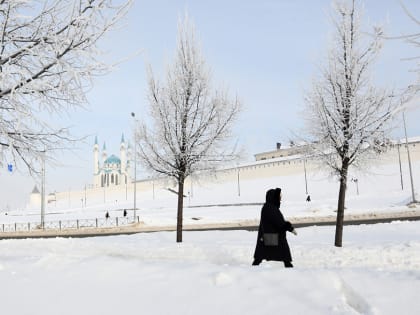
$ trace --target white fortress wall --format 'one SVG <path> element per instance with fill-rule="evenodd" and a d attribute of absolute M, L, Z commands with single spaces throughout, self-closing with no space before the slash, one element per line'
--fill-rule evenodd
<path fill-rule="evenodd" d="M 267 189 L 274 187 L 282 187 L 285 196 L 292 200 L 301 200 L 306 197 L 304 169 L 304 164 L 301 156 L 293 156 L 242 164 L 237 167 L 218 170 L 214 172 L 196 174 L 186 180 L 184 192 L 185 196 L 185 205 L 197 205 L 199 201 L 208 204 L 264 202 L 264 194 Z M 355 193 L 356 183 L 350 180 L 357 177 L 359 192 L 370 191 L 381 193 L 400 189 L 401 185 L 397 146 L 393 146 L 386 152 L 379 155 L 372 161 L 372 165 L 366 171 L 360 172 L 350 170 L 348 186 L 349 195 Z M 132 207 L 134 188 L 133 182 L 129 184 L 102 188 L 88 188 L 75 191 L 56 192 L 56 201 L 48 203 L 48 207 L 62 209 L 78 207 L 82 208 L 103 205 L 110 208 L 121 208 Z M 177 190 L 177 186 L 174 180 L 162 178 L 147 178 L 137 181 L 136 187 L 138 207 L 147 206 L 172 205 L 176 206 L 176 194 L 167 189 Z M 338 182 L 309 158 L 306 162 L 306 173 L 308 192 L 314 198 L 337 198 Z M 410 147 L 415 187 L 420 187 L 420 143 L 411 143 Z M 401 145 L 400 152 L 404 189 L 410 188 L 406 148 Z"/>

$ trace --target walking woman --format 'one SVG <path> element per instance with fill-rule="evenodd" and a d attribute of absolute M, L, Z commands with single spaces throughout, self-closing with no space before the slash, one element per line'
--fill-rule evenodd
<path fill-rule="evenodd" d="M 286 236 L 287 231 L 297 234 L 291 223 L 285 220 L 280 210 L 281 197 L 281 189 L 279 188 L 268 190 L 266 194 L 266 201 L 261 210 L 261 216 L 256 247 L 254 255 L 254 261 L 252 265 L 259 265 L 264 259 L 268 261 L 271 260 L 284 262 L 285 267 L 293 267 L 292 262 L 291 264 L 292 258 Z"/>

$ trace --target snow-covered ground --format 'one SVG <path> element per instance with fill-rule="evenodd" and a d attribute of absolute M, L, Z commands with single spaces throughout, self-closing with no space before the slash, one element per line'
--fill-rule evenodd
<path fill-rule="evenodd" d="M 174 232 L 143 233 L 129 236 L 114 236 L 77 239 L 69 238 L 44 239 L 0 240 L 0 313 L 22 315 L 113 314 L 274 314 L 420 314 L 420 222 L 395 222 L 388 224 L 345 226 L 343 238 L 343 248 L 333 247 L 334 227 L 311 227 L 298 229 L 298 236 L 289 235 L 295 269 L 285 269 L 281 263 L 265 262 L 256 268 L 251 266 L 257 232 L 235 231 L 184 232 L 184 243 L 176 244 Z M 266 188 L 283 187 L 282 212 L 291 221 L 304 217 L 335 216 L 338 183 L 324 175 L 313 172 L 307 175 L 312 202 L 307 203 L 302 175 L 272 177 L 256 180 L 242 180 L 240 197 L 236 182 L 194 187 L 194 195 L 185 199 L 184 224 L 224 223 L 258 219 L 261 207 L 257 205 L 237 206 L 219 206 L 228 203 L 263 203 Z M 358 174 L 359 194 L 354 182 L 349 182 L 346 214 L 405 212 L 418 209 L 407 206 L 411 199 L 408 174 L 404 172 L 404 190 L 401 189 L 398 165 L 382 165 L 371 174 Z M 176 221 L 176 195 L 165 189 L 156 189 L 154 194 L 149 190 L 138 191 L 138 214 L 146 226 L 174 225 Z M 84 208 L 67 206 L 80 203 L 80 199 L 48 207 L 46 221 L 94 218 L 103 218 L 105 211 L 110 211 L 111 217 L 122 216 L 122 209 L 132 207 L 132 197 L 114 202 L 91 204 Z M 0 223 L 28 222 L 39 221 L 39 209 L 0 212 Z M 419 187 L 420 162 L 414 162 L 415 187 Z M 192 207 L 200 205 L 214 205 L 211 207 Z"/>
<path fill-rule="evenodd" d="M 278 262 L 264 262 L 258 267 L 250 266 L 256 239 L 256 232 L 236 231 L 184 232 L 184 242 L 180 244 L 175 243 L 175 232 L 144 233 L 128 236 L 99 237 L 80 239 L 44 239 L 0 240 L 1 314 L 41 314 L 45 315 L 86 314 L 184 314 L 323 314 L 418 314 L 420 309 L 420 222 L 395 222 L 390 224 L 346 226 L 344 232 L 344 248 L 336 248 L 332 246 L 334 227 L 312 227 L 298 229 L 298 236 L 289 235 L 295 269 L 286 269 Z"/>
<path fill-rule="evenodd" d="M 263 203 L 265 198 L 265 190 L 275 187 L 281 187 L 283 196 L 282 209 L 285 215 L 290 219 L 306 217 L 335 216 L 339 184 L 336 180 L 321 172 L 313 170 L 308 173 L 308 191 L 312 199 L 310 203 L 306 202 L 304 173 L 285 176 L 277 176 L 255 179 L 240 180 L 240 195 L 238 191 L 238 181 L 194 183 L 194 187 L 187 187 L 187 196 L 184 200 L 184 224 L 203 224 L 259 220 L 260 206 L 255 205 L 235 206 L 219 206 L 223 204 L 230 204 Z M 402 163 L 403 169 L 404 190 L 401 189 L 401 181 L 398 163 L 382 164 L 366 173 L 350 174 L 350 178 L 358 178 L 358 185 L 349 179 L 346 200 L 346 215 L 354 215 L 366 213 L 382 213 L 412 211 L 407 205 L 411 200 L 411 194 L 407 163 Z M 75 196 L 73 200 L 65 199 L 47 205 L 45 221 L 103 218 L 108 210 L 112 218 L 122 217 L 123 209 L 133 209 L 133 194 L 126 195 L 124 188 L 120 195 L 104 203 L 102 195 L 97 201 L 88 195 L 87 207 L 81 207 L 80 195 Z M 151 226 L 176 225 L 176 214 L 177 196 L 163 187 L 152 190 L 151 184 L 147 190 L 137 189 L 137 213 L 144 224 Z M 0 223 L 31 222 L 40 222 L 40 209 L 26 209 L 10 211 L 0 211 Z M 414 188 L 420 187 L 420 161 L 415 161 L 413 165 L 414 179 Z M 196 207 L 203 205 L 216 205 L 212 207 Z M 133 210 L 129 210 L 129 216 L 133 215 Z M 191 189 L 192 194 L 188 194 Z"/>

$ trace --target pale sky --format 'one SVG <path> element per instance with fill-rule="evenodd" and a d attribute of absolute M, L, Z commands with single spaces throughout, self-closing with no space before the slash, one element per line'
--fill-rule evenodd
<path fill-rule="evenodd" d="M 89 103 L 86 108 L 69 112 L 60 124 L 72 126 L 73 133 L 78 136 L 87 136 L 86 143 L 80 143 L 77 150 L 60 154 L 57 158 L 62 165 L 47 167 L 46 192 L 75 190 L 93 183 L 93 138 L 98 137 L 100 150 L 105 140 L 108 154 L 119 155 L 119 144 L 123 132 L 126 140 L 131 140 L 133 122 L 130 113 L 134 111 L 139 118 L 146 117 L 148 106 L 147 101 L 146 68 L 149 63 L 160 78 L 166 64 L 172 60 L 176 42 L 177 20 L 186 10 L 195 25 L 205 59 L 212 70 L 214 86 L 227 86 L 232 96 L 237 95 L 243 101 L 243 111 L 234 129 L 240 146 L 245 149 L 247 161 L 252 160 L 254 154 L 275 149 L 276 142 L 288 143 L 303 127 L 304 106 L 303 97 L 305 89 L 309 89 L 312 77 L 317 73 L 318 67 L 325 59 L 332 29 L 329 19 L 331 0 L 211 0 L 137 0 L 119 29 L 111 32 L 101 44 L 107 53 L 104 59 L 114 61 L 123 60 L 141 50 L 141 53 L 120 64 L 113 72 L 96 80 L 93 88 L 88 95 Z M 414 82 L 416 75 L 409 71 L 415 67 L 414 62 L 400 60 L 419 55 L 418 50 L 401 41 L 385 41 L 383 51 L 373 70 L 374 81 L 380 86 L 400 89 Z M 384 24 L 387 35 L 395 35 L 419 32 L 419 28 L 404 12 L 398 0 L 366 0 L 363 23 L 366 31 L 370 31 L 369 24 Z M 25 206 L 36 181 L 18 171 L 9 174 L 4 166 L 0 171 L 0 211 L 6 207 Z M 408 136 L 420 136 L 420 106 L 407 113 Z M 420 18 L 420 0 L 403 0 L 415 17 Z M 397 128 L 394 133 L 395 138 L 403 136 L 403 128 Z M 140 169 L 136 177 L 141 178 L 146 176 Z"/>

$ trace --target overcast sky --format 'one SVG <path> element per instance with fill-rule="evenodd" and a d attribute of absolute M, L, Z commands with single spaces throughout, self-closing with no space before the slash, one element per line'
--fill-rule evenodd
<path fill-rule="evenodd" d="M 136 0 L 125 21 L 102 42 L 106 60 L 115 61 L 126 59 L 140 50 L 142 52 L 120 64 L 112 73 L 97 79 L 88 97 L 90 103 L 83 109 L 68 113 L 60 123 L 64 125 L 71 125 L 73 133 L 78 136 L 87 136 L 86 143 L 80 143 L 77 150 L 63 153 L 57 157 L 61 165 L 47 168 L 47 192 L 79 189 L 93 182 L 93 143 L 96 135 L 101 149 L 105 140 L 108 154 L 119 154 L 119 145 L 123 132 L 126 140 L 131 140 L 133 122 L 130 113 L 135 112 L 137 117 L 142 118 L 147 114 L 147 101 L 146 68 L 149 63 L 159 77 L 167 64 L 171 61 L 175 50 L 178 18 L 187 10 L 195 25 L 205 59 L 212 70 L 213 82 L 215 86 L 227 86 L 232 95 L 237 95 L 243 101 L 244 109 L 235 128 L 238 142 L 245 150 L 247 160 L 252 160 L 255 153 L 274 149 L 276 142 L 286 143 L 302 130 L 304 111 L 303 94 L 325 58 L 331 32 L 329 17 L 331 10 L 331 0 L 211 0 Z M 420 55 L 416 49 L 401 41 L 394 40 L 385 42 L 383 51 L 372 73 L 377 85 L 400 89 L 415 81 L 415 75 L 409 70 L 414 68 L 414 62 L 401 59 Z M 372 24 L 383 24 L 388 35 L 399 35 L 419 31 L 419 27 L 405 14 L 398 0 L 365 0 L 364 28 L 367 32 Z M 0 171 L 0 210 L 17 205 L 24 206 L 35 183 L 33 179 L 16 171 L 11 174 L 3 167 Z M 420 107 L 409 112 L 407 123 L 409 136 L 420 136 Z M 420 0 L 404 0 L 405 4 L 416 17 L 420 19 Z M 394 137 L 402 137 L 402 128 L 396 128 Z M 140 170 L 137 177 L 145 177 L 144 173 Z"/>

